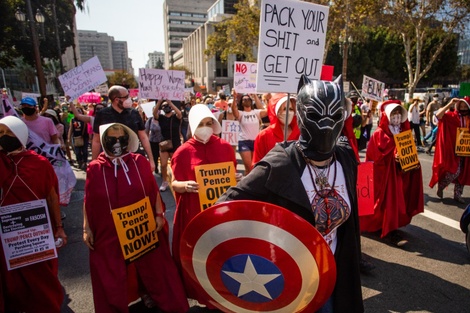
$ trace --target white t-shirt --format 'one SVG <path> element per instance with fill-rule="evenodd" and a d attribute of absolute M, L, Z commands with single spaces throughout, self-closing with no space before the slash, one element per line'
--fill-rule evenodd
<path fill-rule="evenodd" d="M 240 124 L 241 130 L 239 140 L 255 140 L 260 130 L 260 111 L 262 111 L 258 109 L 254 109 L 248 112 L 244 111 L 239 111 L 239 116 L 238 120 Z"/>
<path fill-rule="evenodd" d="M 408 119 L 411 123 L 415 124 L 419 124 L 420 120 L 419 114 L 419 110 L 417 105 L 415 105 L 412 109 L 411 107 L 408 113 Z"/>
<path fill-rule="evenodd" d="M 350 200 L 348 196 L 346 183 L 343 170 L 341 164 L 336 161 L 330 165 L 328 180 L 330 187 L 333 183 L 335 172 L 335 162 L 337 171 L 335 184 L 334 188 L 337 194 L 333 197 L 329 196 L 329 205 L 332 210 L 330 216 L 333 225 L 329 233 L 325 235 L 322 231 L 324 224 L 319 223 L 321 219 L 318 214 L 314 212 L 315 218 L 317 224 L 316 227 L 322 234 L 334 255 L 337 244 L 337 228 L 349 218 L 351 211 Z M 308 169 L 306 166 L 301 177 L 302 182 L 309 198 L 312 207 L 313 207 L 312 202 L 319 203 L 318 209 L 325 206 L 320 204 L 324 203 L 322 198 L 317 195 Z M 309 165 L 308 165 L 314 178 L 316 177 L 314 169 Z M 316 189 L 320 191 L 318 184 Z"/>

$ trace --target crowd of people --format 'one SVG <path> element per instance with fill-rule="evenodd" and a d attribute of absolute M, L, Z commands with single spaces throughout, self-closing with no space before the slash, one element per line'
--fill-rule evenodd
<path fill-rule="evenodd" d="M 406 104 L 394 99 L 379 103 L 363 98 L 355 91 L 344 95 L 340 82 L 311 81 L 302 76 L 297 94 L 238 94 L 234 91 L 229 95 L 222 91 L 216 95 L 193 94 L 184 101 L 156 98 L 151 116 L 146 116 L 124 86 L 112 86 L 108 93 L 108 103 L 78 105 L 69 100 L 52 108 L 45 99 L 40 110 L 37 101 L 28 97 L 22 99 L 18 108 L 19 117 L 7 116 L 0 121 L 0 206 L 42 199 L 46 199 L 54 238 L 66 245 L 67 239 L 62 224 L 58 199 L 58 182 L 49 160 L 27 149 L 28 135 L 34 133 L 46 143 L 59 146 L 71 164 L 86 172 L 85 198 L 83 208 L 83 240 L 90 250 L 90 271 L 96 312 L 125 312 L 129 304 L 141 299 L 148 308 L 157 307 L 163 312 L 185 312 L 189 309 L 187 298 L 196 299 L 211 309 L 216 307 L 202 300 L 183 269 L 179 249 L 183 232 L 189 223 L 200 211 L 199 185 L 195 172 L 195 166 L 228 162 L 237 167 L 236 152 L 240 155 L 244 170 L 236 176 L 237 184 L 221 196 L 217 202 L 243 199 L 264 201 L 282 206 L 311 223 L 322 235 L 334 254 L 338 273 L 334 293 L 318 312 L 363 312 L 360 273 L 373 270 L 373 265 L 365 263 L 361 250 L 360 233 L 378 233 L 380 238 L 400 247 L 409 242 L 400 228 L 411 223 L 412 217 L 424 211 L 423 177 L 421 165 L 409 170 L 401 167 L 394 136 L 412 129 L 416 151 L 431 154 L 435 147 L 430 187 L 437 185 L 437 197 L 443 199 L 446 186 L 453 183 L 455 203 L 466 203 L 462 196 L 464 185 L 470 185 L 470 162 L 468 157 L 456 153 L 457 136 L 470 129 L 469 98 L 441 98 L 437 95 L 428 103 L 416 97 Z M 2 257 L 0 295 L 0 310 L 30 312 L 29 303 L 20 301 L 21 295 L 28 293 L 37 300 L 34 312 L 59 312 L 63 296 L 57 276 L 57 259 L 48 260 L 10 271 L 6 267 L 6 260 Z M 141 205 L 149 208 L 146 226 L 158 243 L 133 261 L 125 263 L 122 244 L 114 215 L 128 214 Z M 372 161 L 374 170 L 374 214 L 359 216 L 356 186 L 360 150 L 365 150 L 365 161 Z M 164 218 L 165 205 L 160 193 L 170 189 L 174 193 L 176 206 L 170 247 L 168 221 Z M 223 120 L 237 121 L 240 128 L 237 144 L 227 142 L 221 136 Z M 47 288 L 35 288 L 44 278 L 50 282 Z M 162 183 L 158 187 L 154 175 L 161 175 Z"/>

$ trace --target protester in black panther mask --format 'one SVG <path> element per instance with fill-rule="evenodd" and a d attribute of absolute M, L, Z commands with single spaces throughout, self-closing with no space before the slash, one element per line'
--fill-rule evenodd
<path fill-rule="evenodd" d="M 219 198 L 218 203 L 231 200 L 255 200 L 268 202 L 286 208 L 309 222 L 321 233 L 333 252 L 336 260 L 337 276 L 333 293 L 326 303 L 318 312 L 364 312 L 359 269 L 360 253 L 360 237 L 359 233 L 356 189 L 357 173 L 357 162 L 351 147 L 339 145 L 337 141 L 343 127 L 345 118 L 349 116 L 351 108 L 344 98 L 341 77 L 334 82 L 318 81 L 311 81 L 303 75 L 299 83 L 297 101 L 297 119 L 301 135 L 299 140 L 277 145 L 259 162 L 255 165 L 250 174 L 240 181 L 236 187 L 231 188 Z"/>

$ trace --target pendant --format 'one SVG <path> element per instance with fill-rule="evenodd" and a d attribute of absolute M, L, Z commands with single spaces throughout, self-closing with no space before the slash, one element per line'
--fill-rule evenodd
<path fill-rule="evenodd" d="M 315 183 L 319 186 L 320 189 L 324 189 L 328 184 L 328 179 L 327 177 L 318 175 L 315 179 Z"/>

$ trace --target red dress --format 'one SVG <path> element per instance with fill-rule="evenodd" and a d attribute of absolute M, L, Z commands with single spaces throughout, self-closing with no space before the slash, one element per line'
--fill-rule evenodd
<path fill-rule="evenodd" d="M 1 266 L 0 307 L 0 312 L 4 312 L 4 310 L 47 313 L 59 312 L 63 299 L 62 287 L 58 279 L 58 260 L 54 259 L 45 261 L 8 271 L 5 260 L 2 245 L 0 245 Z M 38 200 L 32 193 L 28 191 L 24 183 L 17 179 L 13 182 L 15 175 L 15 162 L 18 166 L 18 175 L 40 199 L 46 199 L 53 187 L 58 195 L 58 181 L 53 168 L 48 160 L 32 151 L 28 150 L 9 157 L 0 150 L 0 185 L 5 195 L 3 206 L 24 202 Z M 52 225 L 54 234 L 56 225 Z M 6 191 L 12 186 L 9 192 Z"/>
<path fill-rule="evenodd" d="M 182 313 L 189 309 L 188 303 L 178 271 L 170 255 L 167 231 L 162 230 L 158 233 L 159 243 L 158 247 L 131 263 L 128 267 L 124 260 L 111 213 L 109 208 L 115 209 L 132 204 L 148 196 L 154 213 L 158 189 L 147 159 L 140 155 L 133 153 L 122 158 L 129 168 L 127 174 L 131 182 L 130 186 L 121 166 L 119 166 L 115 177 L 115 166 L 102 152 L 97 159 L 91 162 L 88 168 L 85 189 L 85 206 L 89 225 L 94 237 L 94 250 L 90 250 L 90 269 L 93 291 L 95 311 L 100 313 L 113 312 L 127 312 L 129 300 L 128 286 L 138 284 L 145 289 L 145 293 L 151 296 L 159 308 L 164 312 Z M 106 184 L 110 195 L 108 203 Z M 145 186 L 145 195 L 142 185 Z"/>
<path fill-rule="evenodd" d="M 180 181 L 196 180 L 194 167 L 200 165 L 232 161 L 236 168 L 237 163 L 235 154 L 231 145 L 224 140 L 212 135 L 208 142 L 204 144 L 191 138 L 175 151 L 171 160 L 171 167 L 175 180 Z M 173 256 L 177 264 L 181 270 L 181 265 L 179 247 L 182 235 L 186 227 L 193 218 L 201 211 L 199 197 L 197 193 L 181 193 L 175 192 L 176 208 L 174 219 L 172 245 L 172 250 Z M 195 291 L 191 288 L 187 279 L 184 279 L 186 289 L 190 298 L 198 299 Z"/>
<path fill-rule="evenodd" d="M 399 164 L 395 161 L 396 147 L 394 139 L 389 127 L 389 122 L 386 115 L 382 114 L 380 125 L 373 134 L 367 148 L 366 157 L 366 161 L 374 161 L 374 198 L 375 202 L 373 215 L 360 216 L 360 229 L 364 232 L 374 232 L 382 229 L 381 237 L 384 237 L 390 232 L 410 223 L 413 216 L 418 214 L 424 211 L 424 201 L 422 175 L 421 167 L 405 172 L 402 171 Z M 405 131 L 410 129 L 409 122 L 405 121 L 401 126 L 401 130 Z"/>
<path fill-rule="evenodd" d="M 433 165 L 432 169 L 433 173 L 429 185 L 432 189 L 435 184 L 439 182 L 448 173 L 456 173 L 461 157 L 455 156 L 455 147 L 457 132 L 457 128 L 461 126 L 461 121 L 457 111 L 447 111 L 439 122 L 438 127 Z M 470 185 L 470 157 L 464 157 L 464 166 L 461 170 L 458 180 L 461 185 Z M 470 128 L 469 124 L 467 119 L 467 128 Z"/>

